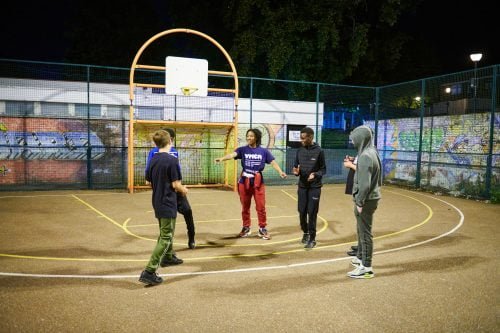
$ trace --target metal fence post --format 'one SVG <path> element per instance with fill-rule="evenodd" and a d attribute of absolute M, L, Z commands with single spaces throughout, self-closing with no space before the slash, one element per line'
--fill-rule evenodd
<path fill-rule="evenodd" d="M 93 188 L 92 179 L 92 150 L 90 138 L 90 82 L 90 66 L 86 66 L 87 82 L 87 186 L 88 190 Z"/>
<path fill-rule="evenodd" d="M 315 132 L 316 136 L 315 141 L 318 142 L 318 135 L 319 123 L 318 125 L 319 119 L 319 107 L 320 89 L 320 85 L 318 82 L 316 85 L 316 121 Z"/>
<path fill-rule="evenodd" d="M 417 164 L 415 184 L 416 188 L 420 188 L 421 178 L 421 164 L 422 152 L 423 130 L 424 132 L 423 126 L 424 128 L 423 123 L 425 112 L 425 80 L 426 79 L 422 80 L 421 90 L 421 94 L 420 117 L 420 121 L 419 146 L 417 156 Z"/>
<path fill-rule="evenodd" d="M 487 159 L 487 163 L 485 179 L 485 193 L 484 194 L 486 198 L 491 198 L 491 186 L 492 164 L 493 146 L 494 138 L 495 114 L 496 102 L 497 80 L 498 70 L 497 72 L 499 66 L 493 66 L 492 83 L 491 113 L 490 118 L 489 139 L 489 143 Z"/>
<path fill-rule="evenodd" d="M 254 81 L 253 78 L 250 78 L 250 112 L 250 128 L 252 128 L 252 124 L 253 106 L 253 85 Z"/>
<path fill-rule="evenodd" d="M 376 87 L 378 88 L 375 88 L 375 113 L 374 117 L 375 121 L 375 127 L 374 131 L 375 131 L 374 143 L 375 147 L 377 147 L 378 139 L 377 141 L 378 135 L 378 131 L 379 111 L 379 101 L 380 95 L 379 97 L 380 88 Z"/>

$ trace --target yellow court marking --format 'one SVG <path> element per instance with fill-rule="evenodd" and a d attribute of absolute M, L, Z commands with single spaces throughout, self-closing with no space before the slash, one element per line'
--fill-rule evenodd
<path fill-rule="evenodd" d="M 298 201 L 297 198 L 296 198 L 290 194 L 286 191 L 285 190 L 281 190 L 281 192 L 288 196 L 295 201 Z"/>
<path fill-rule="evenodd" d="M 394 236 L 399 234 L 404 233 L 417 228 L 429 222 L 433 215 L 433 211 L 432 208 L 425 203 L 418 199 L 410 196 L 394 192 L 395 191 L 385 190 L 388 192 L 405 197 L 406 197 L 415 201 L 416 201 L 428 209 L 428 216 L 420 223 L 410 227 L 388 234 L 375 237 L 373 238 L 376 239 L 381 239 Z"/>
<path fill-rule="evenodd" d="M 253 247 L 258 246 L 260 247 L 293 242 L 303 239 L 300 237 L 298 238 L 294 238 L 281 241 L 261 241 L 258 243 L 234 244 L 197 244 L 198 247 Z M 317 235 L 323 232 L 328 228 L 328 221 L 319 215 L 316 217 L 324 223 L 321 229 L 317 231 Z M 156 242 L 158 239 L 148 238 L 142 237 L 138 235 L 131 232 L 125 224 L 124 228 L 128 234 L 132 234 L 139 238 L 148 240 Z M 239 218 L 235 219 L 213 220 L 204 221 L 205 223 L 210 222 L 224 222 L 234 220 L 242 220 Z M 268 219 L 275 218 L 283 218 L 296 217 L 299 215 L 295 214 L 296 215 L 290 216 L 267 217 Z M 281 192 L 285 194 L 293 200 L 297 201 L 297 199 L 282 189 Z M 195 223 L 202 223 L 202 221 L 198 221 Z M 155 225 L 157 224 L 149 224 L 149 226 Z M 179 244 L 174 242 L 174 245 Z M 145 226 L 144 224 L 139 226 Z"/>
<path fill-rule="evenodd" d="M 130 219 L 127 219 L 122 225 L 112 219 L 85 201 L 81 199 L 75 195 L 70 195 L 74 198 L 86 206 L 90 209 L 95 212 L 100 216 L 104 218 L 131 236 L 141 239 L 148 240 L 150 239 L 137 235 L 136 235 L 130 232 L 129 231 L 126 227 L 127 224 Z"/>
<path fill-rule="evenodd" d="M 111 218 L 107 216 L 103 213 L 92 206 L 90 204 L 79 198 L 75 195 L 70 195 L 74 198 L 86 206 L 91 210 L 95 212 L 100 216 L 103 217 L 110 222 L 121 229 L 123 229 L 122 226 L 122 225 L 115 221 Z"/>
<path fill-rule="evenodd" d="M 124 221 L 122 229 L 127 233 L 127 234 L 132 236 L 143 240 L 147 240 L 149 241 L 151 239 L 138 235 L 137 235 L 129 231 L 127 225 L 128 227 L 128 223 L 131 219 L 129 217 L 128 219 Z"/>
<path fill-rule="evenodd" d="M 157 242 L 157 239 L 149 238 L 138 235 L 130 231 L 128 227 L 128 223 L 130 220 L 130 218 L 125 221 L 122 225 L 112 219 L 85 201 L 79 198 L 75 195 L 71 196 L 76 199 L 83 204 L 95 212 L 100 216 L 117 226 L 129 235 L 137 238 L 153 242 Z M 295 238 L 293 239 L 273 242 L 265 241 L 259 243 L 241 244 L 231 244 L 223 245 L 222 247 L 241 247 L 262 246 L 266 246 L 296 241 L 302 238 Z M 318 216 L 324 223 L 323 228 L 318 231 L 318 234 L 324 231 L 328 226 L 327 221 L 319 216 Z M 218 244 L 214 245 L 208 244 L 200 244 L 197 246 L 204 247 L 220 247 L 222 246 Z M 174 245 L 179 245 L 179 244 L 174 242 Z"/>
<path fill-rule="evenodd" d="M 47 260 L 70 261 L 105 262 L 145 262 L 149 259 L 121 259 L 99 258 L 73 258 L 32 256 L 8 254 L 0 254 L 0 257 L 7 257 L 27 259 Z M 188 262 L 195 261 L 235 258 L 240 257 L 252 257 L 276 255 L 286 254 L 306 251 L 301 245 L 300 248 L 291 250 L 262 253 L 258 253 L 236 254 L 216 256 L 189 258 L 183 259 Z M 429 222 L 433 215 L 432 208 L 420 200 L 411 196 L 388 190 L 385 190 L 391 193 L 406 197 L 419 203 L 425 207 L 429 213 L 423 221 L 413 226 L 394 232 L 374 237 L 374 239 L 380 239 L 394 236 L 417 228 Z M 152 240 L 131 233 L 126 227 L 130 219 L 128 219 L 124 222 L 123 226 L 118 223 L 84 201 L 74 195 L 71 195 L 76 199 L 94 211 L 99 215 L 120 228 L 130 235 L 145 240 Z M 318 246 L 313 250 L 325 249 L 353 244 L 356 241 L 337 244 Z M 318 233 L 325 230 L 328 225 L 327 221 L 318 215 L 318 217 L 324 222 L 324 226 Z M 253 246 L 262 246 L 270 243 L 263 240 L 263 243 L 253 244 Z M 285 191 L 280 190 L 294 200 L 298 200 Z M 274 242 L 274 244 L 290 242 L 291 240 Z M 246 244 L 240 246 L 252 246 L 252 244 Z M 299 237 L 292 240 L 299 240 Z"/>
<path fill-rule="evenodd" d="M 203 220 L 196 220 L 196 224 L 207 223 L 218 223 L 232 221 L 241 221 L 241 218 L 234 218 L 230 219 L 223 219 Z M 159 225 L 156 223 L 148 223 L 146 224 L 139 224 L 129 225 L 128 228 L 146 227 L 157 226 Z M 291 218 L 293 217 L 294 218 L 298 217 L 298 213 L 294 215 L 282 216 L 277 216 L 267 217 L 267 219 Z M 255 221 L 259 218 L 253 217 L 255 218 L 251 218 L 252 221 Z"/>
<path fill-rule="evenodd" d="M 385 191 L 408 198 L 412 200 L 416 201 L 422 205 L 427 208 L 428 214 L 426 218 L 421 222 L 417 224 L 407 228 L 394 232 L 378 236 L 373 238 L 373 240 L 381 239 L 391 237 L 410 231 L 419 227 L 429 222 L 433 216 L 433 212 L 432 208 L 425 203 L 418 199 L 407 195 L 388 190 Z M 348 245 L 357 243 L 357 240 L 352 242 L 348 242 L 340 244 L 317 246 L 316 248 L 320 249 L 325 248 L 330 248 L 340 246 Z"/>
<path fill-rule="evenodd" d="M 301 240 L 301 236 L 300 238 L 294 238 L 281 241 L 274 241 L 274 242 L 266 240 L 258 243 L 234 244 L 197 244 L 196 247 L 244 247 L 267 246 L 278 244 L 288 243 L 296 241 Z M 146 238 L 138 235 L 130 231 L 129 228 L 140 227 L 153 226 L 157 226 L 157 224 L 140 224 L 142 225 L 126 226 L 124 225 L 128 234 L 134 235 L 139 238 L 147 240 L 156 242 L 157 239 L 150 238 Z M 235 220 L 239 221 L 242 219 L 238 218 L 238 219 L 211 220 L 203 221 L 197 221 L 196 224 L 206 222 L 204 223 L 225 222 Z M 327 229 L 328 223 L 325 219 L 318 215 L 318 218 L 323 221 L 323 225 L 321 229 L 316 233 L 319 234 Z M 293 217 L 297 217 L 297 214 L 292 216 L 284 216 L 268 217 L 268 219 L 272 219 Z M 179 243 L 174 242 L 174 246 L 175 244 L 179 245 Z"/>

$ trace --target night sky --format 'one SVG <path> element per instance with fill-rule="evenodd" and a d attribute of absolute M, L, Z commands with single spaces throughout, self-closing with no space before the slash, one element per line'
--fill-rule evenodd
<path fill-rule="evenodd" d="M 421 75 L 410 79 L 417 79 L 432 75 L 437 75 L 467 70 L 474 66 L 468 55 L 475 52 L 483 52 L 483 58 L 480 63 L 479 67 L 500 64 L 500 52 L 497 26 L 491 1 L 476 1 L 424 0 L 414 16 L 401 17 L 401 28 L 416 38 L 424 41 L 439 66 L 436 73 L 428 73 L 425 63 L 414 63 L 415 68 L 421 68 Z M 77 42 L 68 37 L 67 31 L 82 5 L 79 1 L 57 1 L 9 2 L 2 4 L 3 19 L 0 20 L 1 36 L 0 58 L 58 62 L 69 62 L 66 56 L 68 48 Z M 154 1 L 158 6 L 152 9 L 158 11 L 158 16 L 166 25 L 142 38 L 145 41 L 155 33 L 168 29 L 168 14 L 162 10 L 161 1 Z M 121 50 L 116 48 L 116 57 L 122 57 Z M 120 27 L 116 27 L 116 32 L 120 33 Z M 90 61 L 84 64 L 95 64 Z"/>
<path fill-rule="evenodd" d="M 486 66 L 500 64 L 500 44 L 498 40 L 498 11 L 493 8 L 493 1 L 462 1 L 440 0 L 425 0 L 419 9 L 413 34 L 421 36 L 427 41 L 430 48 L 436 49 L 436 55 L 445 73 L 460 71 L 469 69 L 474 65 L 468 56 L 472 53 L 480 53 L 484 54 L 479 66 Z"/>

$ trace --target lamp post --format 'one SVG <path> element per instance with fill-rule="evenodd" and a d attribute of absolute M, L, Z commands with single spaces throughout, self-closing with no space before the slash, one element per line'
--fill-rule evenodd
<path fill-rule="evenodd" d="M 476 113 L 476 107 L 477 87 L 477 63 L 481 60 L 482 56 L 482 53 L 472 53 L 471 55 L 470 53 L 470 58 L 474 63 L 474 75 L 473 82 L 472 86 L 474 90 L 473 101 L 473 113 Z"/>

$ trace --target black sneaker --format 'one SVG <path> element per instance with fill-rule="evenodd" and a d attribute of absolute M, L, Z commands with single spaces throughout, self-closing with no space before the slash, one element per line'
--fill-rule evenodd
<path fill-rule="evenodd" d="M 141 274 L 139 280 L 140 282 L 145 284 L 148 285 L 157 285 L 162 283 L 164 279 L 157 275 L 156 271 L 152 273 L 146 270 L 144 270 Z"/>
<path fill-rule="evenodd" d="M 193 249 L 194 249 L 196 245 L 195 244 L 195 239 L 193 238 L 195 238 L 193 233 L 188 232 L 188 248 Z"/>
<path fill-rule="evenodd" d="M 352 256 L 356 256 L 357 254 L 357 250 L 353 250 L 345 252 L 348 254 L 346 255 Z"/>
<path fill-rule="evenodd" d="M 309 240 L 309 235 L 310 237 L 309 233 L 304 233 L 301 241 L 303 245 L 304 244 L 307 244 Z"/>
<path fill-rule="evenodd" d="M 167 259 L 165 256 L 160 263 L 160 266 L 163 267 L 178 265 L 182 264 L 183 262 L 183 260 L 179 258 L 175 255 L 172 255 L 174 256 L 170 259 Z"/>
<path fill-rule="evenodd" d="M 358 250 L 358 245 L 353 245 L 355 246 L 351 246 L 351 250 L 356 251 Z"/>
<path fill-rule="evenodd" d="M 251 232 L 250 227 L 243 227 L 241 231 L 238 235 L 238 237 L 242 237 L 242 238 L 250 236 Z"/>
<path fill-rule="evenodd" d="M 309 249 L 311 249 L 315 247 L 316 245 L 316 241 L 314 240 L 309 240 L 305 246 L 304 247 L 304 248 Z"/>

